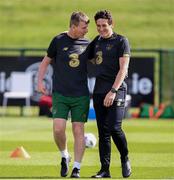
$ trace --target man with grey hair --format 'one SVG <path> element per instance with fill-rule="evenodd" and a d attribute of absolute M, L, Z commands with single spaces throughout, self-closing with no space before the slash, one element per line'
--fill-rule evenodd
<path fill-rule="evenodd" d="M 69 163 L 71 158 L 68 151 L 67 144 L 66 135 L 65 130 L 69 112 L 71 112 L 72 129 L 74 138 L 74 163 L 72 172 L 70 177 L 75 178 L 80 178 L 80 169 L 81 163 L 85 148 L 84 135 L 84 125 L 87 121 L 89 106 L 89 94 L 87 84 L 87 72 L 86 67 L 87 59 L 84 52 L 89 43 L 89 41 L 83 37 L 88 31 L 88 26 L 89 20 L 88 16 L 81 12 L 73 12 L 70 19 L 70 27 L 68 31 L 60 34 L 53 38 L 48 48 L 47 54 L 43 59 L 41 63 L 39 68 L 38 79 L 38 91 L 44 94 L 48 94 L 43 83 L 43 79 L 47 68 L 50 63 L 52 63 L 53 69 L 53 91 L 52 95 L 53 105 L 52 109 L 53 119 L 53 127 L 54 139 L 57 146 L 61 154 L 61 166 L 60 175 L 65 178 L 68 174 L 69 167 Z"/>

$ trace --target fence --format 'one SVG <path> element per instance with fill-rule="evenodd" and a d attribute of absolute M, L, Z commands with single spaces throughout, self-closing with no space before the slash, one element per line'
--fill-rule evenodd
<path fill-rule="evenodd" d="M 144 57 L 142 58 L 148 57 L 153 58 L 155 59 L 154 70 L 154 96 L 155 94 L 154 101 L 154 105 L 158 105 L 162 102 L 166 102 L 172 104 L 174 108 L 174 82 L 173 84 L 174 78 L 174 51 L 173 49 L 169 50 L 165 49 L 133 49 L 131 50 L 132 54 L 132 57 Z M 0 56 L 19 56 L 17 57 L 21 60 L 25 60 L 28 56 L 35 56 L 35 55 L 43 57 L 46 51 L 46 49 L 42 48 L 0 48 Z"/>

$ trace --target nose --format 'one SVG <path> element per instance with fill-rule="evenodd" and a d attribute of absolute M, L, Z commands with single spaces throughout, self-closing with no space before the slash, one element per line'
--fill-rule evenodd
<path fill-rule="evenodd" d="M 98 31 L 102 32 L 104 28 L 101 26 L 99 28 L 98 26 Z"/>
<path fill-rule="evenodd" d="M 85 34 L 88 33 L 88 29 L 87 27 L 84 31 Z"/>

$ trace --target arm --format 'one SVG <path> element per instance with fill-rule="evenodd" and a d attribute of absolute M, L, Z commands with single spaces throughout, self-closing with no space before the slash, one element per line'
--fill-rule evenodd
<path fill-rule="evenodd" d="M 37 86 L 38 92 L 40 92 L 44 94 L 47 94 L 47 92 L 43 83 L 43 81 L 47 68 L 50 63 L 52 59 L 50 57 L 46 56 L 45 56 L 42 61 L 39 67 L 38 76 L 38 82 Z"/>
<path fill-rule="evenodd" d="M 114 83 L 112 87 L 117 90 L 118 90 L 121 85 L 123 82 L 128 72 L 128 69 L 130 58 L 129 56 L 123 56 L 125 57 L 120 57 L 119 60 L 120 69 L 117 75 Z"/>
<path fill-rule="evenodd" d="M 114 83 L 112 87 L 113 88 L 117 90 L 118 90 L 121 85 L 123 82 L 127 74 L 128 70 L 128 69 L 130 58 L 129 56 L 123 56 L 125 57 L 120 57 L 119 59 L 119 63 L 120 67 L 119 71 L 115 79 Z M 108 107 L 112 105 L 116 96 L 116 93 L 111 93 L 113 92 L 109 91 L 106 96 L 104 100 L 104 106 Z"/>

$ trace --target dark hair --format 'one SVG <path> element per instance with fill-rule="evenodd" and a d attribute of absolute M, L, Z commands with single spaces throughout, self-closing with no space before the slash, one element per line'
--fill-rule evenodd
<path fill-rule="evenodd" d="M 102 11 L 98 11 L 95 15 L 94 17 L 95 21 L 95 23 L 98 19 L 102 18 L 100 19 L 108 19 L 108 24 L 111 25 L 113 23 L 112 16 L 110 12 L 106 10 L 100 10 Z"/>
<path fill-rule="evenodd" d="M 85 13 L 81 12 L 73 12 L 70 19 L 70 27 L 73 25 L 78 26 L 81 21 L 86 23 L 87 25 L 89 22 L 89 18 Z"/>

